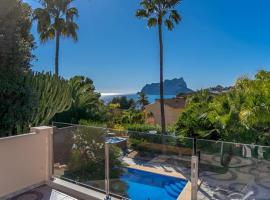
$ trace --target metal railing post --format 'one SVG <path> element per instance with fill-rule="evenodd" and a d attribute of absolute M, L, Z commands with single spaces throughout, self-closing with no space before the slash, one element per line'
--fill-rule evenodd
<path fill-rule="evenodd" d="M 50 145 L 51 153 L 50 151 L 51 159 L 50 157 L 51 167 L 51 177 L 49 178 L 53 179 L 54 173 L 54 127 L 52 127 L 52 132 L 50 136 Z"/>
<path fill-rule="evenodd" d="M 192 155 L 191 164 L 191 188 L 192 186 L 191 191 L 191 200 L 197 200 L 198 184 L 198 156 L 194 155 L 193 157 Z"/>
<path fill-rule="evenodd" d="M 109 185 L 110 187 L 109 181 L 110 177 L 109 179 L 109 143 L 105 142 L 105 189 L 106 195 L 105 200 L 109 200 L 111 199 L 110 196 L 110 190 Z"/>

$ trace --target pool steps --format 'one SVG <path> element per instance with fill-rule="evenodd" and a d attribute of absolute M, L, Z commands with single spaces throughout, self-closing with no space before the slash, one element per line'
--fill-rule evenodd
<path fill-rule="evenodd" d="M 182 192 L 183 188 L 187 185 L 186 184 L 185 182 L 180 182 L 182 183 L 177 183 L 173 184 L 177 187 L 178 187 L 178 190 L 179 188 Z"/>
<path fill-rule="evenodd" d="M 164 187 L 168 195 L 175 199 L 177 199 L 177 198 L 185 186 L 185 183 L 179 183 L 173 182 L 169 184 L 166 184 Z"/>

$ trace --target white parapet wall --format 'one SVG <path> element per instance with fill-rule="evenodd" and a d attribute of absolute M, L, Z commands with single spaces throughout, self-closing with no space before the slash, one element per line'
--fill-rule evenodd
<path fill-rule="evenodd" d="M 9 197 L 28 189 L 32 187 L 44 184 L 49 181 L 52 171 L 52 138 L 53 130 L 51 127 L 44 126 L 40 127 L 31 128 L 31 133 L 15 136 L 0 138 L 0 199 L 5 197 Z"/>

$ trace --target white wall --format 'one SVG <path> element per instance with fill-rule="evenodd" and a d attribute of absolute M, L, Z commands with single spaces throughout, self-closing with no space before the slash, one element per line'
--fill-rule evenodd
<path fill-rule="evenodd" d="M 38 184 L 44 183 L 49 180 L 51 175 L 52 159 L 52 132 L 53 132 L 51 127 L 37 127 L 30 129 L 32 133 L 4 138 L 0 138 L 0 197 L 6 196 L 8 195 Z"/>

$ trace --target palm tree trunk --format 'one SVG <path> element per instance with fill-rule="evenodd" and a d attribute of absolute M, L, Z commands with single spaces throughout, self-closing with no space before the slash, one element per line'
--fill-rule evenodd
<path fill-rule="evenodd" d="M 161 118 L 161 122 L 162 134 L 166 134 L 165 116 L 164 105 L 164 94 L 163 77 L 163 47 L 162 30 L 162 20 L 163 19 L 159 18 L 158 23 L 159 38 L 160 54 L 160 104 Z"/>
<path fill-rule="evenodd" d="M 59 50 L 60 36 L 59 31 L 57 31 L 56 34 L 56 45 L 55 60 L 55 75 L 58 76 L 59 76 Z"/>

